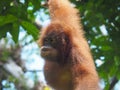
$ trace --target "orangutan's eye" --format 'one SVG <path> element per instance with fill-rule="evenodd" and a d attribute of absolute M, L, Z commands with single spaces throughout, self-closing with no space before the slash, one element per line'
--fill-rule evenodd
<path fill-rule="evenodd" d="M 56 42 L 55 38 L 52 38 L 49 40 L 52 44 Z"/>
<path fill-rule="evenodd" d="M 47 38 L 43 41 L 46 43 L 51 43 L 52 44 L 56 42 L 56 39 L 54 38 Z"/>

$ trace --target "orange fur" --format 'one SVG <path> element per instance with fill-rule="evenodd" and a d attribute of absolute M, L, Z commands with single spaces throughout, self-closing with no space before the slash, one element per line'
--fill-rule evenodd
<path fill-rule="evenodd" d="M 84 37 L 84 31 L 83 31 L 81 23 L 79 19 L 78 10 L 72 7 L 69 1 L 67 0 L 49 0 L 48 2 L 48 6 L 50 11 L 51 21 L 50 25 L 49 25 L 45 28 L 43 30 L 41 34 L 41 36 L 39 40 L 39 43 L 42 47 L 44 40 L 42 39 L 48 35 L 48 33 L 54 32 L 55 34 L 58 33 L 58 34 L 62 32 L 63 33 L 69 38 L 69 45 L 58 46 L 61 48 L 66 48 L 65 46 L 69 47 L 69 49 L 65 50 L 65 54 L 66 53 L 69 53 L 67 60 L 63 61 L 64 62 L 66 61 L 68 63 L 65 63 L 60 64 L 56 62 L 47 61 L 46 59 L 45 63 L 44 70 L 46 80 L 48 84 L 49 85 L 56 90 L 100 90 L 98 84 L 99 81 L 97 73 L 95 67 L 90 51 L 88 44 L 85 38 Z M 60 60 L 62 60 L 62 58 L 57 58 Z M 60 52 L 63 53 L 64 53 L 64 52 Z"/>

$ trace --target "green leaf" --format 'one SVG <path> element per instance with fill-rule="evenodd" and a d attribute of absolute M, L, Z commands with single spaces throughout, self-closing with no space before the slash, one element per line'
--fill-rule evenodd
<path fill-rule="evenodd" d="M 115 65 L 118 66 L 120 65 L 120 57 L 118 56 L 114 56 Z"/>
<path fill-rule="evenodd" d="M 0 40 L 2 37 L 6 37 L 6 33 L 9 31 L 5 29 L 6 30 L 0 30 Z"/>
<path fill-rule="evenodd" d="M 38 39 L 39 31 L 34 25 L 26 21 L 22 21 L 21 24 L 24 29 L 27 29 L 25 30 L 29 33 L 27 34 L 31 34 L 34 38 L 36 41 Z"/>
<path fill-rule="evenodd" d="M 0 27 L 0 38 L 5 37 L 6 37 L 6 33 L 10 31 L 8 30 L 12 30 L 12 24 L 7 24 Z"/>
<path fill-rule="evenodd" d="M 17 19 L 15 16 L 11 15 L 7 15 L 5 16 L 0 16 L 0 26 L 2 26 L 6 24 L 11 23 L 18 20 Z"/>
<path fill-rule="evenodd" d="M 15 43 L 19 42 L 18 41 L 19 31 L 19 25 L 16 21 L 14 24 L 13 22 L 13 28 L 14 29 L 10 30 L 10 32 Z"/>
<path fill-rule="evenodd" d="M 109 46 L 105 45 L 101 47 L 103 48 L 101 50 L 105 51 L 109 51 L 113 49 Z"/>

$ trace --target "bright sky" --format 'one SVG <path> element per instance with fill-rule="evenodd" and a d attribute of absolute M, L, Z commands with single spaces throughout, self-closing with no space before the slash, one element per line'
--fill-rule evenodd
<path fill-rule="evenodd" d="M 21 42 L 22 45 L 24 45 L 26 41 L 27 42 L 30 44 L 27 44 L 27 45 L 23 47 L 21 55 L 22 57 L 25 61 L 26 62 L 28 62 L 24 64 L 26 64 L 26 68 L 29 70 L 27 71 L 32 70 L 43 70 L 44 62 L 44 61 L 40 56 L 40 50 L 37 44 L 35 43 L 37 42 L 30 43 L 29 42 L 32 38 L 33 37 L 29 36 L 25 39 L 25 42 Z M 37 73 L 39 77 L 40 81 L 41 81 L 45 82 L 43 72 L 42 71 Z M 26 34 L 27 33 L 23 30 L 21 30 L 20 35 L 20 39 L 19 37 L 20 41 Z M 26 75 L 27 76 L 31 78 L 33 78 L 31 72 L 27 72 Z"/>

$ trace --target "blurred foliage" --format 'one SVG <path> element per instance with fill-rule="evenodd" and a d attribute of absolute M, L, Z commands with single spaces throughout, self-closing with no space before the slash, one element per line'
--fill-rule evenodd
<path fill-rule="evenodd" d="M 0 38 L 5 37 L 6 37 L 6 33 L 9 32 L 10 32 L 12 36 L 14 41 L 17 43 L 18 41 L 19 30 L 20 26 L 24 28 L 28 33 L 29 34 L 30 34 L 34 37 L 35 41 L 38 37 L 38 34 L 39 32 L 35 26 L 34 23 L 35 17 L 34 13 L 41 8 L 40 4 L 41 0 L 35 0 L 37 1 L 31 0 L 0 0 Z"/>
<path fill-rule="evenodd" d="M 91 47 L 95 62 L 99 62 L 98 61 L 102 63 L 101 65 L 96 65 L 100 77 L 103 81 L 105 85 L 105 90 L 112 90 L 117 83 L 120 79 L 120 71 L 119 73 L 120 67 L 120 0 L 71 0 L 76 6 L 80 11 L 81 18 L 84 28 L 84 29 L 86 32 L 86 36 Z M 27 32 L 27 33 L 32 35 L 35 41 L 36 40 L 37 40 L 39 32 L 39 31 L 34 24 L 35 18 L 36 18 L 35 13 L 37 11 L 40 9 L 42 9 L 44 10 L 40 3 L 44 0 L 0 0 L 0 38 L 6 37 L 8 31 L 12 36 L 13 40 L 17 43 L 18 41 L 19 31 L 20 27 L 23 27 Z M 49 13 L 44 12 L 47 14 Z"/>

